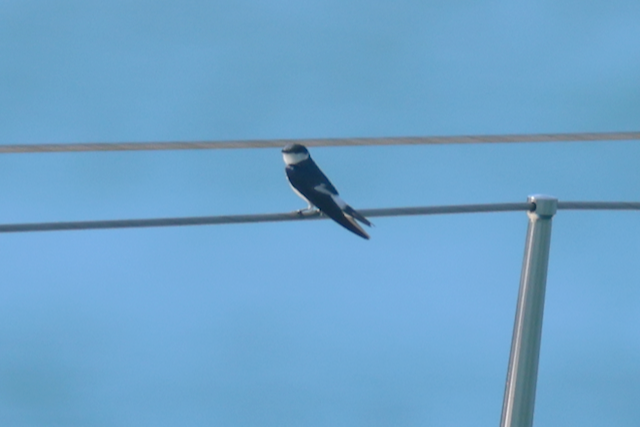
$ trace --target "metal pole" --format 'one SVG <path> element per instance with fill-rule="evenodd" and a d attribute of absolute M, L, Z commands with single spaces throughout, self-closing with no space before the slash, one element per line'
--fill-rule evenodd
<path fill-rule="evenodd" d="M 528 213 L 529 220 L 514 327 L 500 427 L 532 427 L 533 419 L 543 315 L 551 233 L 552 217 L 556 213 L 558 201 L 553 197 L 541 195 L 528 196 L 528 202 L 535 204 L 535 209 Z"/>

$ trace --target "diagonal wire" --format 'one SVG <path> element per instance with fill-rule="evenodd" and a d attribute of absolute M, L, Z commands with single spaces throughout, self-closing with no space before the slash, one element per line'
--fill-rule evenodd
<path fill-rule="evenodd" d="M 335 146 L 373 146 L 396 145 L 451 144 L 494 143 L 566 142 L 587 141 L 619 141 L 640 140 L 640 132 L 603 132 L 599 133 L 566 133 L 532 134 L 480 135 L 452 136 L 400 137 L 365 138 L 294 139 L 252 140 L 226 141 L 174 142 L 91 143 L 37 144 L 22 144 L 0 145 L 0 153 L 38 153 L 71 152 L 124 151 L 196 150 L 224 149 L 273 148 L 279 148 L 291 143 L 297 143 L 310 147 Z"/>
<path fill-rule="evenodd" d="M 155 227 L 255 223 L 306 220 L 328 219 L 327 217 L 314 213 L 301 215 L 295 212 L 285 213 L 240 215 L 172 218 L 138 219 L 94 221 L 64 222 L 13 224 L 0 224 L 0 233 L 101 229 Z M 367 217 L 385 217 L 423 215 L 469 213 L 524 211 L 535 211 L 535 203 L 498 203 L 496 204 L 484 204 L 391 208 L 367 209 L 358 211 Z M 599 210 L 640 210 L 640 202 L 558 202 L 558 209 Z"/>

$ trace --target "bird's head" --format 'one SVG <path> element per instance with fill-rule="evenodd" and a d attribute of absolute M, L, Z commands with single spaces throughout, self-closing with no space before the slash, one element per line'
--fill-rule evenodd
<path fill-rule="evenodd" d="M 284 161 L 286 165 L 294 165 L 306 160 L 310 157 L 309 151 L 303 145 L 297 144 L 289 144 L 282 149 L 283 157 Z"/>

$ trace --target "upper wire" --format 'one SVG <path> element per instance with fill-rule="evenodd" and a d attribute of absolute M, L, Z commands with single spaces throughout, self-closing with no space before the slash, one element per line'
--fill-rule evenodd
<path fill-rule="evenodd" d="M 569 133 L 484 135 L 405 137 L 354 138 L 298 139 L 245 140 L 231 141 L 158 142 L 98 143 L 31 144 L 16 144 L 0 145 L 0 153 L 39 153 L 72 152 L 131 151 L 192 150 L 231 149 L 270 148 L 279 148 L 292 143 L 296 143 L 311 147 L 344 146 L 374 146 L 397 145 L 496 143 L 568 142 L 589 141 L 619 141 L 640 140 L 640 132 L 602 132 L 598 133 Z"/>

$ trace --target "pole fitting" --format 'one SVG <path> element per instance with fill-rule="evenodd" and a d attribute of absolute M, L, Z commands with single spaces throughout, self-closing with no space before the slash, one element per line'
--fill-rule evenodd
<path fill-rule="evenodd" d="M 531 219 L 539 219 L 541 218 L 548 219 L 554 216 L 557 211 L 558 199 L 552 196 L 538 194 L 536 195 L 529 195 L 526 202 L 534 204 L 534 209 L 527 213 Z"/>

